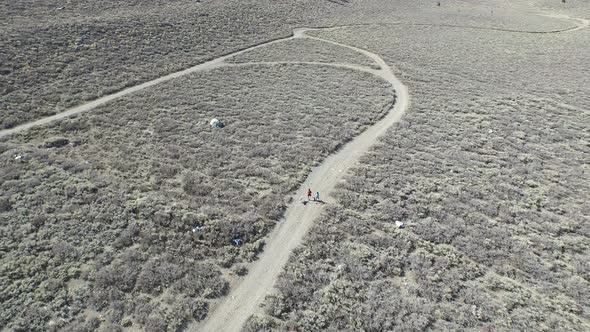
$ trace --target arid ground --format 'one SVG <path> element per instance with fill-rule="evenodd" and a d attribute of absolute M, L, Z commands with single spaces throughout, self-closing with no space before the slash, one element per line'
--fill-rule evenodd
<path fill-rule="evenodd" d="M 580 1 L 523 0 L 467 1 L 336 0 L 268 1 L 85 1 L 10 2 L 1 6 L 0 65 L 0 329 L 10 331 L 292 331 L 349 331 L 498 330 L 585 331 L 590 330 L 590 131 L 590 4 Z M 306 188 L 321 192 L 322 202 L 307 202 Z M 223 120 L 225 128 L 210 128 L 212 118 Z"/>

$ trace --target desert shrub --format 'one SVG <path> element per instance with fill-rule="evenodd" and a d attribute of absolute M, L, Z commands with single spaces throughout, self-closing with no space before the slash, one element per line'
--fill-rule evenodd
<path fill-rule="evenodd" d="M 113 287 L 109 288 L 99 288 L 93 289 L 91 294 L 88 299 L 88 305 L 92 308 L 98 310 L 102 310 L 108 307 L 109 304 L 116 301 L 121 301 L 124 297 L 124 293 L 116 288 Z"/>
<path fill-rule="evenodd" d="M 46 141 L 44 145 L 45 148 L 60 148 L 65 146 L 69 144 L 70 143 L 68 139 L 64 138 L 58 138 L 60 137 L 56 138 L 53 138 L 49 140 Z"/>
<path fill-rule="evenodd" d="M 278 295 L 270 295 L 266 297 L 264 301 L 264 305 L 265 313 L 271 316 L 279 318 L 283 318 L 284 314 L 288 312 L 288 308 L 286 308 L 285 303 L 283 298 L 280 294 Z"/>
<path fill-rule="evenodd" d="M 183 277 L 177 280 L 172 286 L 177 291 L 192 297 L 204 297 L 213 298 L 221 296 L 227 292 L 228 284 L 222 277 L 220 271 L 215 266 L 211 264 L 196 263 L 188 266 Z"/>
<path fill-rule="evenodd" d="M 12 206 L 10 202 L 8 197 L 0 197 L 0 212 L 7 212 L 11 210 L 12 208 Z"/>
<path fill-rule="evenodd" d="M 277 44 L 271 45 L 253 50 L 229 59 L 229 61 L 237 63 L 258 62 L 256 61 L 311 62 L 342 63 L 354 63 L 370 67 L 379 68 L 372 60 L 361 54 L 343 47 L 336 46 L 319 41 L 308 39 L 293 39 Z"/>
<path fill-rule="evenodd" d="M 157 303 L 151 301 L 151 297 L 143 294 L 134 299 L 133 304 L 134 311 L 133 312 L 137 322 L 141 324 L 145 324 L 145 323 L 152 312 L 158 307 Z"/>
<path fill-rule="evenodd" d="M 168 331 L 168 326 L 166 321 L 164 317 L 160 314 L 155 314 L 153 315 L 152 315 L 146 319 L 144 325 L 145 331 L 152 332 Z"/>
<path fill-rule="evenodd" d="M 99 330 L 100 324 L 101 326 L 101 321 L 98 317 L 94 315 L 84 320 L 78 320 L 71 323 L 66 326 L 63 330 L 68 331 L 74 332 L 75 331 L 90 332 Z M 113 331 L 117 331 L 117 326 L 112 325 Z"/>
<path fill-rule="evenodd" d="M 193 318 L 198 321 L 203 320 L 207 316 L 208 310 L 208 303 L 202 300 L 189 298 L 185 300 L 185 304 L 184 305 Z"/>
<path fill-rule="evenodd" d="M 101 325 L 100 326 L 97 330 L 100 332 L 121 332 L 124 330 L 123 327 L 117 324 L 109 323 Z"/>
<path fill-rule="evenodd" d="M 183 177 L 183 188 L 185 192 L 191 195 L 196 196 L 200 196 L 202 197 L 207 196 L 213 191 L 213 187 L 207 183 L 206 178 L 199 174 L 192 172 L 188 172 Z"/>
<path fill-rule="evenodd" d="M 99 290 L 115 289 L 127 292 L 131 291 L 136 285 L 138 276 L 142 272 L 142 266 L 143 262 L 140 255 L 135 250 L 130 250 L 122 254 L 121 259 L 99 269 L 94 276 L 94 284 Z"/>
<path fill-rule="evenodd" d="M 308 243 L 296 252 L 279 284 L 287 311 L 284 326 L 339 330 L 383 327 L 371 325 L 370 314 L 382 308 L 374 321 L 397 329 L 530 329 L 527 322 L 562 330 L 584 327 L 579 307 L 584 305 L 581 277 L 588 272 L 585 219 L 584 142 L 586 95 L 582 65 L 587 56 L 579 47 L 563 47 L 584 44 L 583 34 L 561 35 L 523 34 L 448 27 L 432 29 L 417 25 L 374 25 L 313 33 L 371 50 L 395 65 L 412 92 L 412 110 L 362 161 L 338 195 L 339 202 L 331 212 L 310 235 Z M 33 315 L 29 329 L 44 329 L 53 316 L 62 317 L 82 330 L 97 323 L 83 311 L 90 307 L 106 313 L 114 302 L 126 303 L 124 317 L 137 309 L 130 304 L 152 285 L 159 298 L 146 297 L 153 305 L 134 329 L 181 327 L 182 314 L 166 320 L 167 309 L 159 297 L 179 289 L 191 296 L 211 298 L 225 294 L 228 286 L 218 269 L 256 258 L 262 240 L 285 210 L 284 196 L 299 185 L 312 166 L 381 117 L 393 97 L 389 88 L 367 75 L 331 68 L 294 65 L 257 66 L 191 75 L 121 99 L 80 116 L 9 138 L 0 144 L 0 191 L 11 206 L 0 209 L 3 277 L 0 321 L 8 330 L 24 326 L 20 313 L 33 297 L 52 301 Z M 5 66 L 2 126 L 9 126 L 56 112 L 77 103 L 198 62 L 211 56 L 288 32 L 287 25 L 303 25 L 286 3 L 249 7 L 215 2 L 222 10 L 201 11 L 179 0 L 179 6 L 150 6 L 154 3 L 71 2 L 66 13 L 48 12 L 45 2 L 9 2 L 6 33 L 2 37 L 9 62 Z M 554 20 L 490 15 L 473 5 L 473 14 L 428 15 L 428 11 L 404 12 L 404 8 L 422 8 L 419 2 L 393 4 L 401 20 L 463 21 L 524 28 L 553 26 Z M 384 299 L 378 308 L 367 309 L 369 290 L 382 279 L 391 282 L 387 287 L 404 291 L 395 294 L 395 318 Z M 489 274 L 510 284 L 501 291 L 460 292 L 463 283 L 476 288 Z M 370 21 L 393 19 L 383 3 L 361 2 L 370 8 Z M 351 16 L 365 22 L 364 10 L 332 9 L 340 23 Z M 298 13 L 317 13 L 328 24 L 331 16 L 304 9 L 329 2 L 298 1 Z M 205 120 L 222 115 L 228 127 L 211 132 Z M 63 286 L 79 276 L 86 285 L 70 295 Z M 134 264 L 121 263 L 129 246 L 142 254 Z M 160 24 L 131 19 L 145 8 Z M 63 249 L 52 250 L 60 242 L 78 249 L 73 257 Z M 92 12 L 97 22 L 79 22 L 80 13 Z M 229 244 L 235 233 L 245 238 L 243 247 Z M 48 137 L 59 138 L 58 148 L 44 148 Z M 263 17 L 252 29 L 242 27 L 254 17 Z M 407 222 L 404 232 L 393 227 L 395 219 Z M 561 59 L 559 72 L 549 65 L 557 55 Z M 108 6 L 109 22 L 102 22 L 103 6 Z M 197 21 L 209 30 L 195 35 Z M 172 266 L 172 274 L 162 271 L 163 261 Z M 487 307 L 477 303 L 489 299 L 498 305 Z M 23 152 L 24 160 L 16 164 L 14 155 Z M 137 224 L 141 230 L 126 232 L 130 224 Z M 164 47 L 157 49 L 142 44 L 146 41 Z M 492 308 L 500 308 L 497 315 L 486 315 Z M 199 217 L 183 219 L 188 213 L 198 213 Z M 57 52 L 35 52 L 31 47 Z M 246 18 L 239 21 L 226 11 Z M 164 21 L 174 17 L 175 27 Z M 37 17 L 36 25 L 24 24 Z"/>
<path fill-rule="evenodd" d="M 79 254 L 76 249 L 75 247 L 68 243 L 60 242 L 57 243 L 53 245 L 53 253 L 56 259 L 60 260 L 75 259 L 79 256 Z"/>
<path fill-rule="evenodd" d="M 191 319 L 202 320 L 207 313 L 207 307 L 206 302 L 189 298 L 176 298 L 171 308 L 166 312 L 165 316 L 169 331 L 177 331 L 186 329 L 186 325 Z"/>
<path fill-rule="evenodd" d="M 115 301 L 111 303 L 110 303 L 107 317 L 108 321 L 114 324 L 120 324 L 124 315 L 125 311 L 125 307 L 122 301 Z"/>
<path fill-rule="evenodd" d="M 136 224 L 130 224 L 117 238 L 113 243 L 113 247 L 119 250 L 123 249 L 123 248 L 131 246 L 135 241 L 137 241 L 140 230 L 139 226 Z"/>
<path fill-rule="evenodd" d="M 44 307 L 42 303 L 38 302 L 32 302 L 26 309 L 18 318 L 17 316 L 14 325 L 14 330 L 17 331 L 44 330 L 46 327 L 46 323 L 51 316 L 50 312 Z"/>
<path fill-rule="evenodd" d="M 248 319 L 241 331 L 244 332 L 267 331 L 275 331 L 279 325 L 275 321 L 270 318 L 266 317 L 261 317 L 254 315 Z"/>
<path fill-rule="evenodd" d="M 246 266 L 242 265 L 234 265 L 231 270 L 233 274 L 237 275 L 238 276 L 244 276 L 248 274 L 248 269 Z"/>
<path fill-rule="evenodd" d="M 157 294 L 177 280 L 182 276 L 182 271 L 180 267 L 175 264 L 155 259 L 157 260 L 150 260 L 144 264 L 137 278 L 136 286 L 139 291 L 152 294 Z"/>
<path fill-rule="evenodd" d="M 274 38 L 287 36 L 293 28 L 311 20 L 310 12 L 324 20 L 331 7 L 321 2 L 307 1 L 296 6 L 284 3 L 265 6 L 255 4 L 247 9 L 233 3 L 213 4 L 199 1 L 175 0 L 175 6 L 165 6 L 159 1 L 134 2 L 129 4 L 112 1 L 97 3 L 89 1 L 67 5 L 59 10 L 46 2 L 30 4 L 22 7 L 12 4 L 0 15 L 8 30 L 1 37 L 3 47 L 2 82 L 0 89 L 4 97 L 1 102 L 3 112 L 0 124 L 5 129 L 28 121 L 50 115 L 76 105 L 145 81 L 201 63 L 214 57 Z M 41 24 L 33 28 L 24 22 L 33 16 Z M 202 31 L 195 31 L 193 27 L 194 21 L 208 28 Z M 78 20 L 73 17 L 88 17 L 89 13 L 96 15 L 92 20 Z M 258 18 L 255 25 L 248 24 L 254 17 Z M 39 48 L 48 52 L 38 52 Z"/>
<path fill-rule="evenodd" d="M 208 308 L 207 303 L 200 299 L 189 298 L 184 296 L 168 295 L 160 299 L 142 295 L 134 303 L 135 308 L 134 315 L 138 323 L 147 328 L 154 329 L 159 328 L 163 331 L 176 331 L 186 329 L 188 323 L 192 320 L 202 320 L 206 316 Z"/>

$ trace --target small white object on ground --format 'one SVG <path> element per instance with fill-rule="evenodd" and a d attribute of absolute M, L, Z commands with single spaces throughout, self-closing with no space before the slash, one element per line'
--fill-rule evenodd
<path fill-rule="evenodd" d="M 211 120 L 210 123 L 211 128 L 223 128 L 224 126 L 223 122 L 215 118 Z"/>
<path fill-rule="evenodd" d="M 202 226 L 197 226 L 193 228 L 192 231 L 194 233 L 198 231 L 200 231 L 204 229 L 206 227 Z"/>
<path fill-rule="evenodd" d="M 396 226 L 399 228 L 403 228 L 405 227 L 404 223 L 398 220 L 399 221 L 395 221 Z"/>

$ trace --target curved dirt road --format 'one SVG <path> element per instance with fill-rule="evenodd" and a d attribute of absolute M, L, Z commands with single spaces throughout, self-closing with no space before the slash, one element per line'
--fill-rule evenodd
<path fill-rule="evenodd" d="M 224 60 L 246 52 L 269 45 L 295 38 L 299 38 L 303 37 L 303 32 L 307 29 L 296 29 L 293 36 L 281 38 L 256 45 L 212 60 L 141 84 L 127 88 L 113 94 L 105 96 L 95 100 L 67 110 L 54 115 L 43 118 L 27 123 L 19 125 L 13 128 L 0 130 L 0 139 L 4 137 L 24 131 L 36 126 L 39 126 L 87 111 L 92 110 L 108 102 L 143 89 L 162 83 L 169 80 L 187 75 L 192 73 L 211 70 L 217 68 L 231 65 Z M 566 15 L 546 14 L 539 14 L 534 14 L 559 19 L 565 19 L 577 22 L 576 27 L 561 30 L 549 31 L 526 31 L 480 27 L 471 26 L 449 25 L 437 25 L 425 23 L 412 23 L 408 24 L 398 23 L 394 25 L 413 25 L 434 26 L 501 31 L 505 32 L 526 33 L 543 34 L 572 32 L 590 27 L 590 20 L 579 18 L 570 17 Z M 379 23 L 347 25 L 332 28 L 323 28 L 326 29 L 334 29 L 357 26 L 380 25 Z M 309 36 L 304 36 L 307 38 L 318 39 L 330 43 L 346 47 L 349 47 L 334 42 Z"/>
<path fill-rule="evenodd" d="M 378 70 L 358 65 L 322 64 L 354 69 L 371 73 L 389 82 L 396 92 L 396 99 L 392 108 L 385 117 L 348 143 L 335 154 L 326 158 L 322 164 L 314 169 L 293 197 L 293 201 L 286 211 L 284 221 L 278 224 L 267 238 L 267 243 L 257 262 L 253 263 L 248 274 L 214 310 L 202 325 L 198 327 L 198 331 L 240 331 L 245 322 L 255 311 L 264 298 L 271 290 L 288 259 L 291 253 L 300 242 L 324 209 L 325 204 L 313 203 L 303 205 L 300 199 L 309 187 L 321 193 L 326 201 L 330 201 L 330 195 L 349 168 L 355 165 L 359 159 L 377 140 L 390 127 L 401 118 L 409 103 L 409 97 L 407 89 L 395 76 L 389 66 L 377 55 L 362 49 L 315 37 L 308 36 L 303 32 L 316 29 L 299 29 L 294 32 L 294 38 L 309 38 L 348 48 L 363 54 L 372 59 L 382 68 Z"/>

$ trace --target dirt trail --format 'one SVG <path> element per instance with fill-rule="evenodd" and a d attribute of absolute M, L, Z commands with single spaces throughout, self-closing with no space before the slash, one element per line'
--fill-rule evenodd
<path fill-rule="evenodd" d="M 318 29 L 299 29 L 294 32 L 294 38 L 309 38 L 351 49 L 367 56 L 375 61 L 382 69 L 377 70 L 363 66 L 347 64 L 320 64 L 354 69 L 374 74 L 390 83 L 396 93 L 396 100 L 392 108 L 385 117 L 348 143 L 335 154 L 330 156 L 319 166 L 314 169 L 293 197 L 293 202 L 287 209 L 284 220 L 278 224 L 268 237 L 267 243 L 258 261 L 251 265 L 248 274 L 241 282 L 215 309 L 198 330 L 203 331 L 240 331 L 245 322 L 255 311 L 264 298 L 269 293 L 295 247 L 299 245 L 307 232 L 325 208 L 325 204 L 311 202 L 305 205 L 299 200 L 305 193 L 308 187 L 320 192 L 326 203 L 331 203 L 330 195 L 344 175 L 377 140 L 393 124 L 399 120 L 408 106 L 409 98 L 407 88 L 396 78 L 391 69 L 380 56 L 365 50 L 331 41 L 305 35 L 305 31 Z"/>

